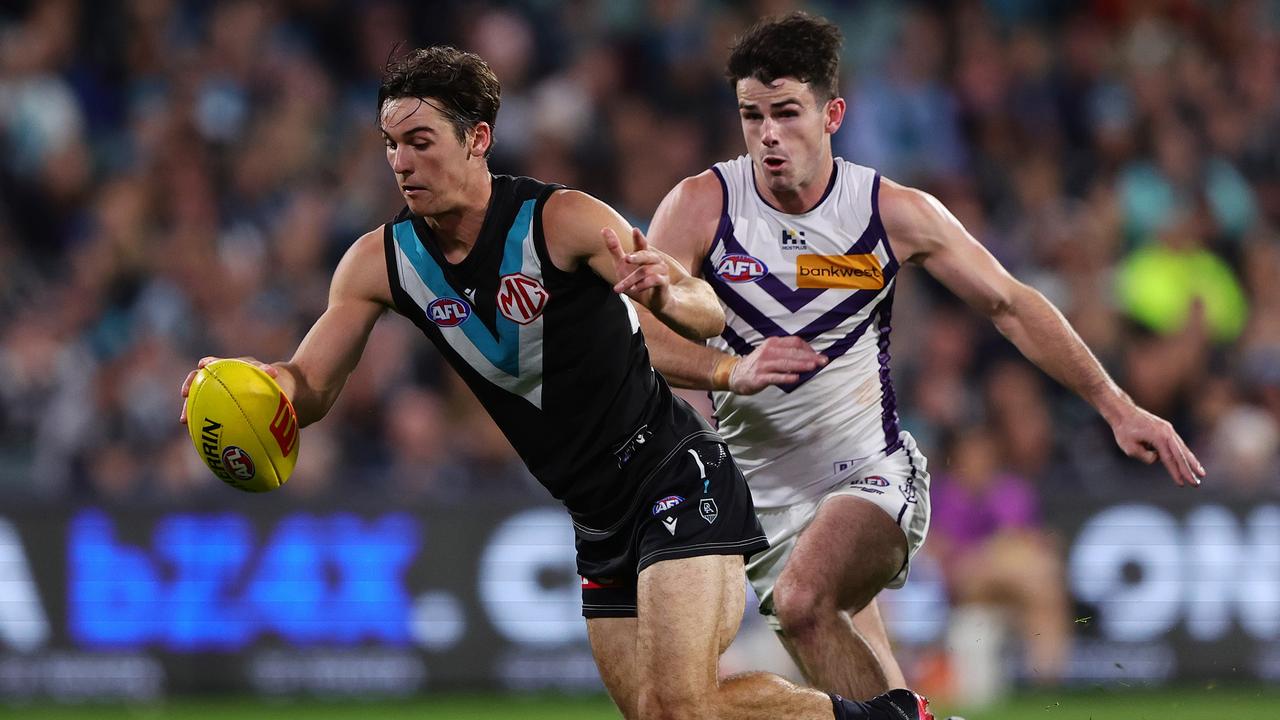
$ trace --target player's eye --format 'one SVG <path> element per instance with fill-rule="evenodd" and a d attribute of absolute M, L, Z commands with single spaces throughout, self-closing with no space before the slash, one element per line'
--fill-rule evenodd
<path fill-rule="evenodd" d="M 748 120 L 759 120 L 763 117 L 758 113 L 752 113 L 748 112 L 742 114 L 743 119 Z"/>

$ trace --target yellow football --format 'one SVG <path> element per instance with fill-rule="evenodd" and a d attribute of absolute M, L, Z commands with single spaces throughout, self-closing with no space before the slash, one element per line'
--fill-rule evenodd
<path fill-rule="evenodd" d="M 294 470 L 299 450 L 299 426 L 294 408 L 275 381 L 260 368 L 240 360 L 222 359 L 211 362 L 198 372 L 190 387 L 186 405 L 187 427 L 198 456 L 215 475 L 229 485 L 245 492 L 266 492 L 280 487 Z"/>

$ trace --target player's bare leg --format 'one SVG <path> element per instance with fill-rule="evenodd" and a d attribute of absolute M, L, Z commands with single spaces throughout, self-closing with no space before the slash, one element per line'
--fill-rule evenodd
<path fill-rule="evenodd" d="M 824 692 L 798 687 L 778 676 L 758 671 L 717 680 L 718 659 L 734 638 L 744 609 L 743 564 L 741 556 L 710 556 L 659 562 L 640 574 L 637 620 L 593 619 L 588 621 L 592 648 L 609 692 L 628 719 L 665 720 L 727 720 L 781 718 L 808 720 L 876 720 L 892 718 L 930 718 L 921 699 L 908 693 L 904 697 L 878 698 L 866 703 L 833 698 Z"/>
<path fill-rule="evenodd" d="M 851 698 L 873 697 L 891 688 L 905 686 L 905 679 L 892 655 L 877 612 L 863 615 L 861 623 L 855 623 L 849 613 L 860 614 L 901 568 L 908 554 L 905 534 L 886 513 L 870 503 L 853 497 L 838 496 L 822 504 L 814 520 L 800 535 L 774 590 L 773 603 L 785 643 L 808 680 L 816 686 Z"/>

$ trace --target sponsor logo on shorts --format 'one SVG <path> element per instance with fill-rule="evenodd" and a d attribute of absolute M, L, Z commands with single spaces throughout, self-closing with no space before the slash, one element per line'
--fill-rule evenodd
<path fill-rule="evenodd" d="M 459 325 L 469 318 L 471 314 L 470 306 L 463 299 L 452 297 L 441 297 L 433 301 L 427 308 L 427 317 L 439 327 L 454 327 Z"/>
<path fill-rule="evenodd" d="M 862 492 L 870 494 L 876 494 L 881 495 L 885 494 L 883 490 L 876 488 L 864 486 L 856 486 L 852 489 Z"/>
<path fill-rule="evenodd" d="M 756 282 L 768 274 L 768 267 L 760 260 L 747 254 L 727 254 L 721 258 L 716 267 L 716 274 L 724 281 L 734 283 Z"/>
<path fill-rule="evenodd" d="M 656 516 L 673 508 L 684 502 L 686 498 L 676 495 L 669 495 L 656 502 L 653 507 L 652 514 Z"/>
<path fill-rule="evenodd" d="M 236 446 L 227 446 L 223 451 L 221 456 L 222 464 L 231 475 L 238 479 L 246 481 L 251 480 L 255 473 L 255 465 L 249 454 Z"/>
<path fill-rule="evenodd" d="M 521 273 L 513 273 L 500 277 L 497 299 L 498 308 L 504 316 L 522 325 L 530 323 L 540 317 L 550 297 L 549 294 L 540 282 Z"/>
<path fill-rule="evenodd" d="M 710 524 L 714 523 L 718 515 L 718 509 L 714 499 L 710 498 L 702 498 L 699 502 L 699 511 L 701 516 Z"/>
<path fill-rule="evenodd" d="M 862 485 L 865 486 L 871 486 L 884 488 L 889 486 L 890 482 L 884 477 L 876 475 L 872 475 L 861 478 L 857 478 L 851 481 L 849 485 L 856 486 Z"/>
<path fill-rule="evenodd" d="M 796 276 L 798 288 L 882 289 L 886 283 L 878 258 L 872 254 L 846 255 L 830 255 L 803 254 L 797 256 Z"/>

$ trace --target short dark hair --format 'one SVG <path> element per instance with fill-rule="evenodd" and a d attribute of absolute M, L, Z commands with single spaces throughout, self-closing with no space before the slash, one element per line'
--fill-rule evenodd
<path fill-rule="evenodd" d="M 407 97 L 434 100 L 437 107 L 449 120 L 459 141 L 465 141 L 466 133 L 483 121 L 493 129 L 500 104 L 501 88 L 499 81 L 487 63 L 478 55 L 445 45 L 439 45 L 419 49 L 388 63 L 384 69 L 378 95 L 378 114 L 388 100 Z"/>
<path fill-rule="evenodd" d="M 810 85 L 816 95 L 827 101 L 839 95 L 839 59 L 843 34 L 835 24 L 825 19 L 797 11 L 785 16 L 768 18 L 759 21 L 738 38 L 731 50 L 726 73 L 730 86 L 736 89 L 737 82 L 750 76 L 768 85 L 782 77 L 791 77 Z"/>

